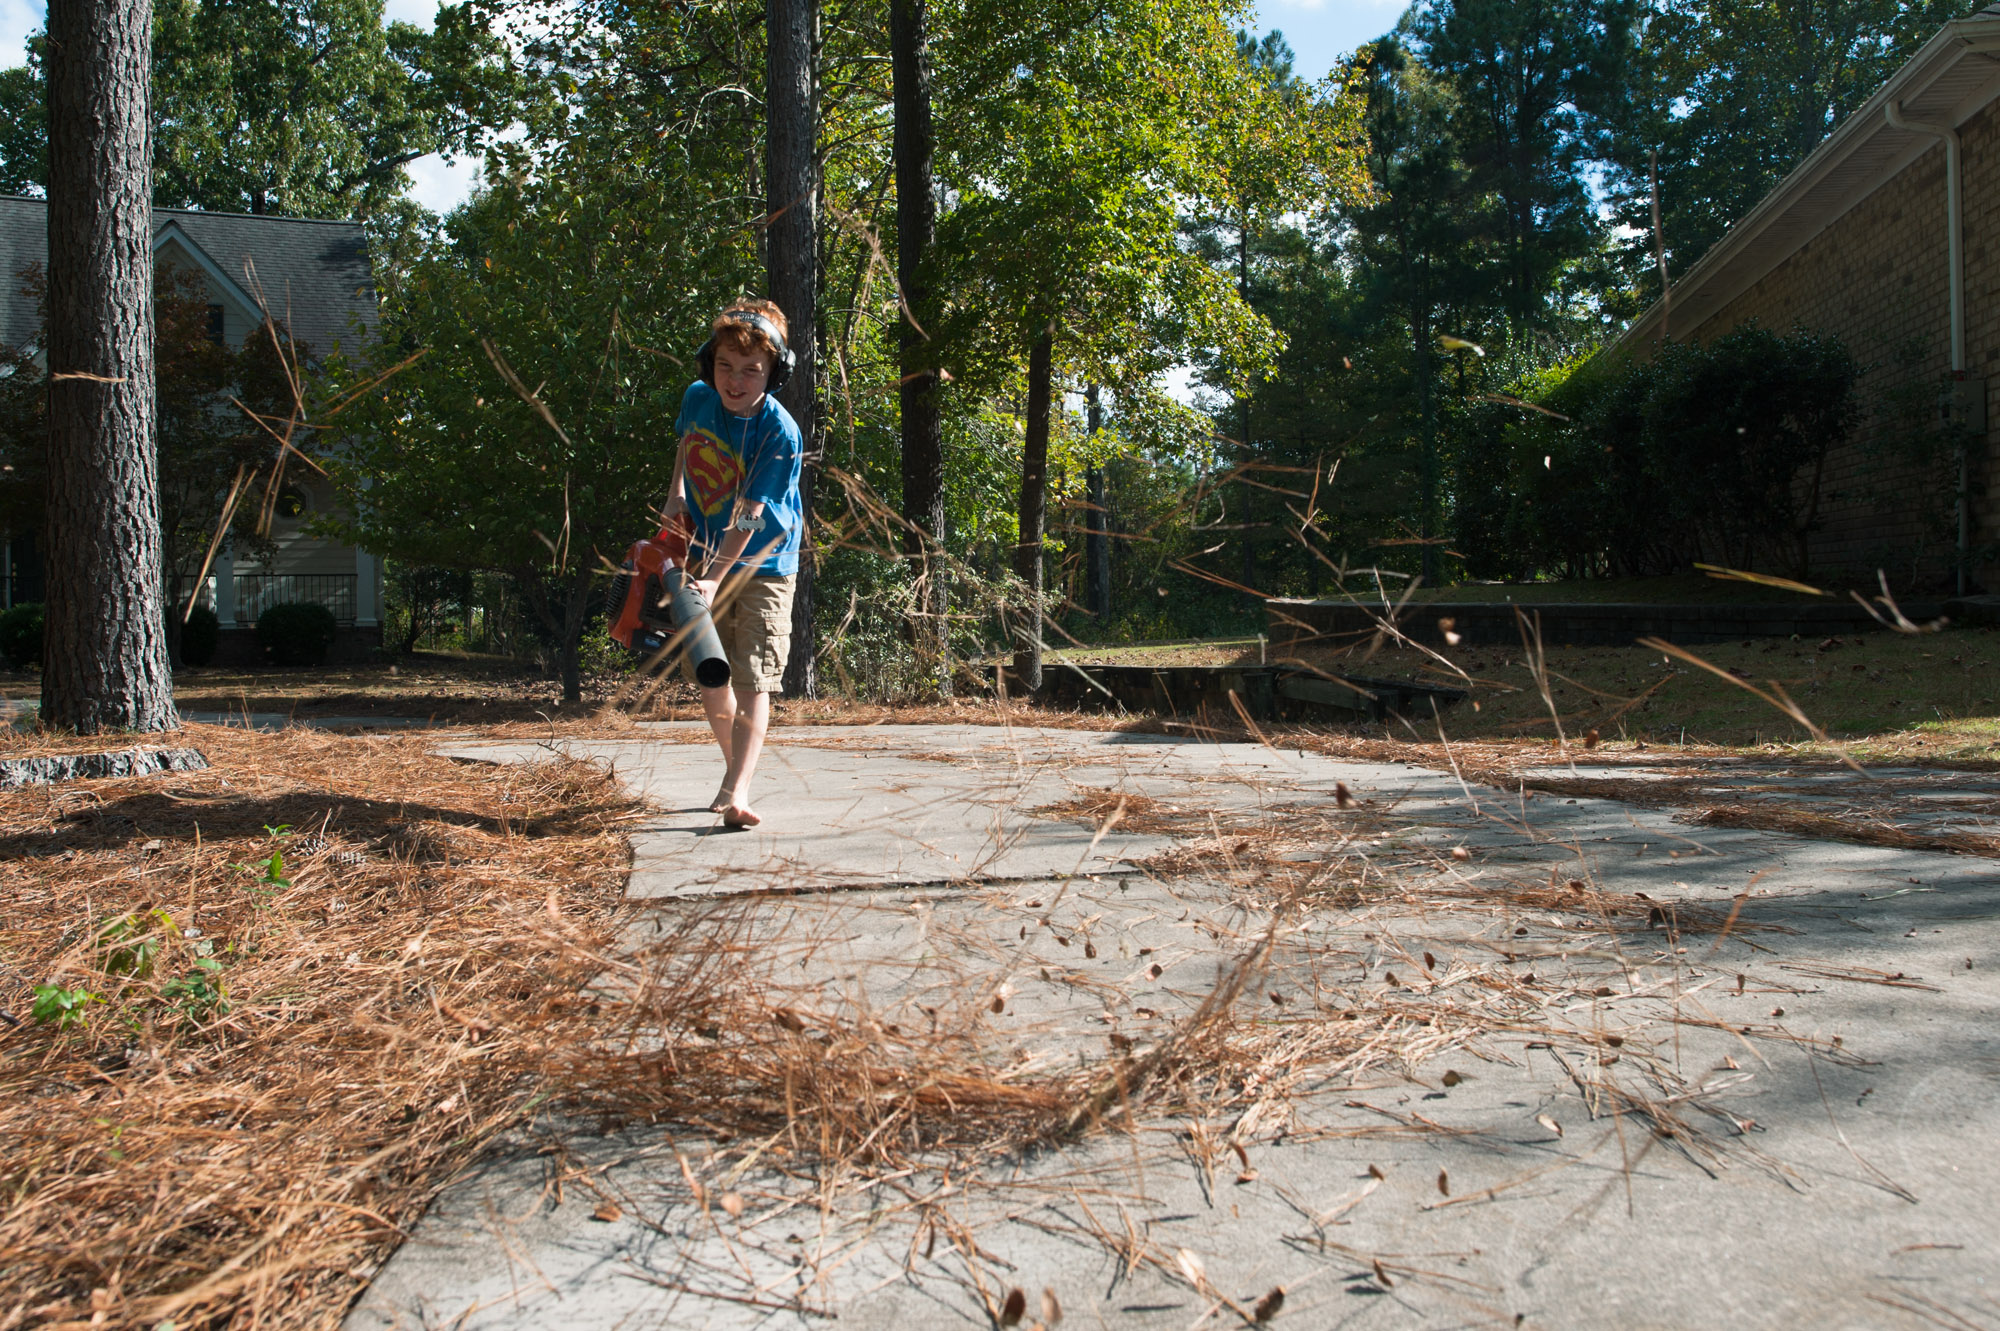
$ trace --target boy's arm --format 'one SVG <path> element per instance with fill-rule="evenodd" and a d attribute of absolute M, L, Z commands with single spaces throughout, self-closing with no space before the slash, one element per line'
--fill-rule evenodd
<path fill-rule="evenodd" d="M 663 516 L 670 522 L 677 514 L 690 512 L 685 496 L 685 473 L 686 459 L 685 438 L 684 434 L 677 446 L 669 493 L 662 510 Z"/>
<path fill-rule="evenodd" d="M 742 557 L 753 534 L 732 525 L 706 570 L 706 575 L 695 584 L 705 598 L 712 602 L 721 583 L 735 575 L 741 577 L 742 569 L 750 567 L 762 560 L 743 561 Z M 762 501 L 739 500 L 734 511 L 761 522 L 764 516 L 765 506 Z"/>

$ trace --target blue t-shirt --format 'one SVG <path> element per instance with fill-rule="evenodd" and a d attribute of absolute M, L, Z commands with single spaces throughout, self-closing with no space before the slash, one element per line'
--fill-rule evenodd
<path fill-rule="evenodd" d="M 803 527 L 800 485 L 803 450 L 801 431 L 778 400 L 766 393 L 756 414 L 747 419 L 728 414 L 714 388 L 699 380 L 686 390 L 675 427 L 685 459 L 686 498 L 696 529 L 695 544 L 710 554 L 719 549 L 728 533 L 736 498 L 764 504 L 762 529 L 751 532 L 744 559 L 757 561 L 756 573 L 762 577 L 796 574 Z"/>

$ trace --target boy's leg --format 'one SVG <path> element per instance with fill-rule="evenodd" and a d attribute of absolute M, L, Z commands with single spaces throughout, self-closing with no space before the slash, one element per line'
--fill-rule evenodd
<path fill-rule="evenodd" d="M 750 787 L 769 725 L 770 695 L 782 689 L 782 677 L 789 653 L 793 578 L 748 578 L 735 604 L 728 608 L 734 624 L 724 641 L 730 660 L 734 710 L 729 769 L 724 781 L 726 806 L 722 811 L 724 822 L 732 826 L 753 826 L 762 821 L 751 805 Z"/>
<path fill-rule="evenodd" d="M 743 825 L 754 825 L 761 820 L 750 805 L 749 789 L 768 728 L 770 711 L 770 693 L 742 689 L 736 695 L 733 734 L 733 757 L 724 780 L 727 807 L 723 811 L 726 820 Z"/>
<path fill-rule="evenodd" d="M 726 685 L 718 688 L 702 688 L 701 695 L 705 714 L 720 748 L 725 765 L 725 777 L 717 793 L 708 806 L 710 812 L 720 812 L 728 806 L 733 788 L 728 773 L 734 763 L 735 745 L 735 729 L 739 723 L 738 706 L 734 691 Z"/>

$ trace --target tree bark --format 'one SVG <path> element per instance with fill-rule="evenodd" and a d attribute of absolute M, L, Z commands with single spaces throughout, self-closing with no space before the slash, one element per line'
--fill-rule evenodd
<path fill-rule="evenodd" d="M 42 714 L 45 723 L 90 733 L 109 728 L 155 731 L 177 727 L 167 649 L 156 449 L 151 210 L 151 0 L 53 0 L 47 22 L 50 171 L 48 184 L 49 448 L 47 519 L 49 548 Z"/>
<path fill-rule="evenodd" d="M 1254 589 L 1257 585 L 1257 556 L 1255 520 L 1253 511 L 1256 500 L 1256 490 L 1247 483 L 1242 486 L 1242 501 L 1240 519 L 1241 562 L 1240 583 L 1246 588 Z M 1246 386 L 1239 402 L 1239 438 L 1238 454 L 1246 468 L 1256 463 L 1251 441 L 1251 418 L 1253 386 Z M 1238 295 L 1247 305 L 1250 293 L 1248 255 L 1250 240 L 1250 224 L 1247 208 L 1239 216 Z M 1254 599 L 1259 599 L 1254 590 L 1248 594 Z"/>
<path fill-rule="evenodd" d="M 1027 414 L 1019 507 L 1019 533 L 1014 570 L 1025 585 L 1025 602 L 1018 612 L 1015 675 L 1023 692 L 1034 694 L 1042 688 L 1042 644 L 1043 540 L 1047 460 L 1052 389 L 1052 332 L 1046 325 L 1037 335 L 1029 355 Z"/>
<path fill-rule="evenodd" d="M 934 129 L 931 103 L 926 0 L 891 0 L 890 27 L 894 110 L 893 149 L 897 196 L 897 279 L 907 308 L 900 323 L 900 409 L 903 552 L 919 564 L 922 592 L 916 638 L 919 651 L 937 667 L 941 690 L 948 692 L 945 571 L 938 555 L 945 527 L 942 427 L 937 378 L 927 337 L 934 317 L 929 290 L 929 265 L 937 227 L 933 185 Z"/>
<path fill-rule="evenodd" d="M 1111 616 L 1109 516 L 1105 469 L 1099 466 L 1087 469 L 1086 482 L 1088 504 L 1085 546 L 1087 574 L 1087 601 L 1089 609 L 1101 628 Z M 1100 389 L 1094 384 L 1089 386 L 1086 394 L 1088 431 L 1094 437 L 1102 427 Z"/>
<path fill-rule="evenodd" d="M 817 233 L 818 169 L 817 165 L 819 0 L 767 0 L 767 105 L 766 190 L 771 219 L 767 228 L 767 281 L 770 297 L 786 313 L 796 367 L 778 398 L 801 430 L 805 450 L 800 493 L 805 524 L 793 604 L 792 644 L 784 675 L 785 692 L 792 697 L 816 697 L 814 602 L 816 552 L 811 539 L 812 504 L 820 458 L 816 354 L 819 237 Z"/>

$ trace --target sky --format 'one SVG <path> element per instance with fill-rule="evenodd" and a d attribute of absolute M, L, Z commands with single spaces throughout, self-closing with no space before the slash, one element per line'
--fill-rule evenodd
<path fill-rule="evenodd" d="M 1340 58 L 1394 26 L 1406 0 L 1261 0 L 1255 8 L 1258 32 L 1280 29 L 1296 52 L 1295 73 L 1309 81 L 1317 80 Z M 464 200 L 479 179 L 479 158 L 464 158 L 449 164 L 435 154 L 410 163 L 413 197 L 424 206 L 443 213 Z M 0 67 L 24 64 L 26 39 L 44 23 L 45 0 L 0 0 Z M 411 22 L 427 28 L 433 23 L 437 0 L 385 0 L 386 18 Z"/>
<path fill-rule="evenodd" d="M 1407 5 L 1407 0 L 1262 0 L 1255 7 L 1259 33 L 1278 28 L 1296 52 L 1295 74 L 1311 83 L 1327 73 L 1337 60 L 1393 28 Z"/>

